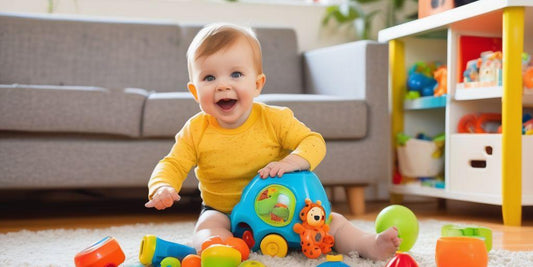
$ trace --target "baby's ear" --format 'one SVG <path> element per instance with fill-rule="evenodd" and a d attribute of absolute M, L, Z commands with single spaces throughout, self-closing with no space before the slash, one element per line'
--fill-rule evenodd
<path fill-rule="evenodd" d="M 193 83 L 189 82 L 187 85 L 187 87 L 190 92 L 193 96 L 196 102 L 200 101 L 198 99 L 198 97 L 197 90 Z"/>
<path fill-rule="evenodd" d="M 258 75 L 256 81 L 256 96 L 260 95 L 261 92 L 263 88 L 266 81 L 266 75 L 262 73 Z"/>

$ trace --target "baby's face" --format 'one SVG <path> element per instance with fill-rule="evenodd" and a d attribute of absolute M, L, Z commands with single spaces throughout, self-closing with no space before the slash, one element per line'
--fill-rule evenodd
<path fill-rule="evenodd" d="M 202 110 L 206 113 L 214 116 L 221 127 L 228 128 L 236 128 L 243 124 L 251 113 L 254 97 L 259 95 L 264 83 L 264 75 L 258 73 L 254 65 L 253 54 L 252 49 L 249 44 L 245 39 L 242 38 L 231 46 L 218 51 L 210 56 L 202 57 L 193 62 L 191 66 L 192 74 L 192 79 L 191 83 L 195 86 L 197 93 L 197 99 Z"/>

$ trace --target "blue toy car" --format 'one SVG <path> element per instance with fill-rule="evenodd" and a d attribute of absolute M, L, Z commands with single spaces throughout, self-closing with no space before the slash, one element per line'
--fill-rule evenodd
<path fill-rule="evenodd" d="M 231 214 L 231 229 L 235 236 L 244 239 L 254 251 L 260 250 L 265 255 L 284 257 L 289 248 L 301 249 L 300 236 L 293 231 L 294 224 L 302 222 L 299 217 L 299 213 L 305 206 L 305 199 L 309 198 L 314 202 L 321 200 L 326 216 L 330 222 L 331 206 L 324 189 L 319 179 L 313 172 L 307 171 L 285 173 L 282 177 L 262 179 L 258 176 L 254 177 L 244 190 L 240 201 L 234 208 Z"/>

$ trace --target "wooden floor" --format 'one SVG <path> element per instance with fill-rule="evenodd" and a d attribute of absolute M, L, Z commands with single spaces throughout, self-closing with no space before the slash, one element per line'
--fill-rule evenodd
<path fill-rule="evenodd" d="M 153 223 L 183 221 L 193 221 L 197 218 L 200 203 L 198 199 L 184 197 L 183 203 L 163 212 L 144 208 L 144 200 L 137 194 L 133 197 L 111 197 L 105 194 L 84 191 L 70 192 L 46 191 L 44 192 L 28 192 L 22 193 L 3 192 L 0 202 L 0 233 L 12 232 L 22 230 L 43 230 L 61 228 L 98 228 L 138 223 Z M 448 200 L 445 208 L 439 208 L 437 201 L 432 199 L 421 201 L 403 203 L 415 213 L 419 220 L 431 219 L 449 221 L 464 224 L 475 224 L 491 228 L 493 232 L 493 248 L 517 251 L 533 251 L 533 207 L 524 207 L 522 227 L 511 227 L 503 226 L 501 216 L 501 207 Z M 333 203 L 333 210 L 344 214 L 349 218 L 373 221 L 381 209 L 390 204 L 386 202 L 367 202 L 367 210 L 364 215 L 356 217 L 348 215 L 348 208 L 346 203 Z"/>

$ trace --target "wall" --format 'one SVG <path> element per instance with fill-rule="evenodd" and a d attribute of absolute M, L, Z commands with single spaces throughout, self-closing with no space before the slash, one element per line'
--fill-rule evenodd
<path fill-rule="evenodd" d="M 326 6 L 309 4 L 279 4 L 257 3 L 231 3 L 223 1 L 193 0 L 53 0 L 54 14 L 72 14 L 86 16 L 112 16 L 116 17 L 169 19 L 185 23 L 197 23 L 201 24 L 224 21 L 253 26 L 259 25 L 293 27 L 297 32 L 300 52 L 312 49 L 346 42 L 352 40 L 349 35 L 344 32 L 339 32 L 336 27 L 322 28 L 321 23 Z M 47 13 L 49 8 L 48 0 L 0 0 L 0 11 L 15 12 Z"/>

